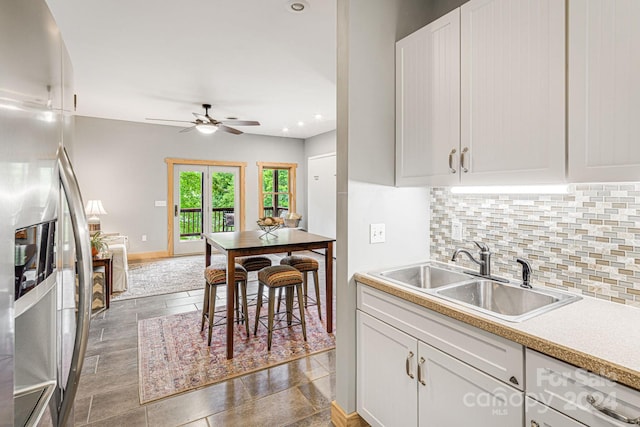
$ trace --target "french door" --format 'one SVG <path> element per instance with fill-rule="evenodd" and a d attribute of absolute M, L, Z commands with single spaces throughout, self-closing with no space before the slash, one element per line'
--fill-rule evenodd
<path fill-rule="evenodd" d="M 230 231 L 235 231 L 238 226 L 241 212 L 240 194 L 241 188 L 239 168 L 230 166 L 215 166 L 175 164 L 173 176 L 173 253 L 177 255 L 196 254 L 204 252 L 205 246 L 200 234 Z"/>

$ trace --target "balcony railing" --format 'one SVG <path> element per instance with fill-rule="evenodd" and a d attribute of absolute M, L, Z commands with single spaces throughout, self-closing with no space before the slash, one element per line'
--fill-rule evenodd
<path fill-rule="evenodd" d="M 180 239 L 199 238 L 202 232 L 202 228 L 203 221 L 201 208 L 180 208 Z M 212 208 L 212 232 L 223 232 L 235 230 L 234 223 L 234 208 Z M 279 216 L 289 208 L 285 207 L 279 207 L 275 209 L 278 215 L 274 215 L 274 207 L 264 207 L 264 216 Z"/>
<path fill-rule="evenodd" d="M 203 227 L 202 208 L 181 208 L 179 220 L 180 222 L 180 239 L 198 237 L 201 235 Z M 234 207 L 229 208 L 212 208 L 212 232 L 234 231 Z"/>

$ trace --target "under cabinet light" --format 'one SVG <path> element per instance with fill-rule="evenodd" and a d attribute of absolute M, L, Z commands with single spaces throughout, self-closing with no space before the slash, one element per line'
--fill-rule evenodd
<path fill-rule="evenodd" d="M 451 187 L 451 193 L 456 194 L 568 194 L 568 184 L 561 184 L 559 185 L 525 185 L 503 186 L 463 186 Z"/>

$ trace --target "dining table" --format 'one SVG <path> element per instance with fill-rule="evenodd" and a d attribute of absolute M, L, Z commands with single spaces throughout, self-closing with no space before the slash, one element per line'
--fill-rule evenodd
<path fill-rule="evenodd" d="M 211 263 L 211 256 L 213 247 L 227 256 L 226 336 L 226 349 L 227 359 L 233 359 L 233 351 L 235 284 L 235 261 L 236 257 L 281 253 L 290 254 L 294 252 L 318 249 L 324 249 L 326 298 L 325 307 L 326 329 L 328 333 L 333 333 L 333 243 L 336 239 L 310 233 L 296 228 L 283 228 L 267 233 L 260 230 L 209 233 L 201 234 L 206 242 L 205 251 L 205 266 L 208 267 Z"/>

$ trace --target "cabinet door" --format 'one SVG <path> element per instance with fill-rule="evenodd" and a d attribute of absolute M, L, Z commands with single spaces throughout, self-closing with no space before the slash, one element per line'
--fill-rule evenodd
<path fill-rule="evenodd" d="M 417 340 L 410 336 L 358 310 L 357 315 L 357 413 L 373 426 L 415 426 L 417 422 L 417 385 L 415 377 L 417 350 Z"/>
<path fill-rule="evenodd" d="M 585 425 L 530 398 L 531 397 L 526 397 L 525 402 L 526 411 L 525 420 L 525 427 L 584 427 Z"/>
<path fill-rule="evenodd" d="M 640 134 L 640 78 L 637 73 L 640 68 L 640 2 L 631 0 L 571 0 L 569 4 L 568 63 L 568 105 L 569 175 L 571 182 L 608 181 L 637 181 L 640 177 L 640 145 L 638 141 Z"/>
<path fill-rule="evenodd" d="M 565 2 L 556 0 L 472 0 L 461 6 L 461 114 L 462 184 L 526 184 L 564 182 L 565 176 Z"/>
<path fill-rule="evenodd" d="M 472 425 L 478 427 L 510 427 L 523 425 L 523 393 L 468 365 L 426 344 L 419 342 L 418 356 L 419 384 L 419 426 L 426 427 L 459 426 Z"/>
<path fill-rule="evenodd" d="M 458 165 L 458 157 L 460 138 L 460 101 L 459 97 L 460 85 L 460 11 L 456 9 L 409 36 L 397 42 L 396 49 L 396 185 L 446 185 L 459 182 Z M 449 168 L 449 156 L 451 152 L 452 169 Z"/>

